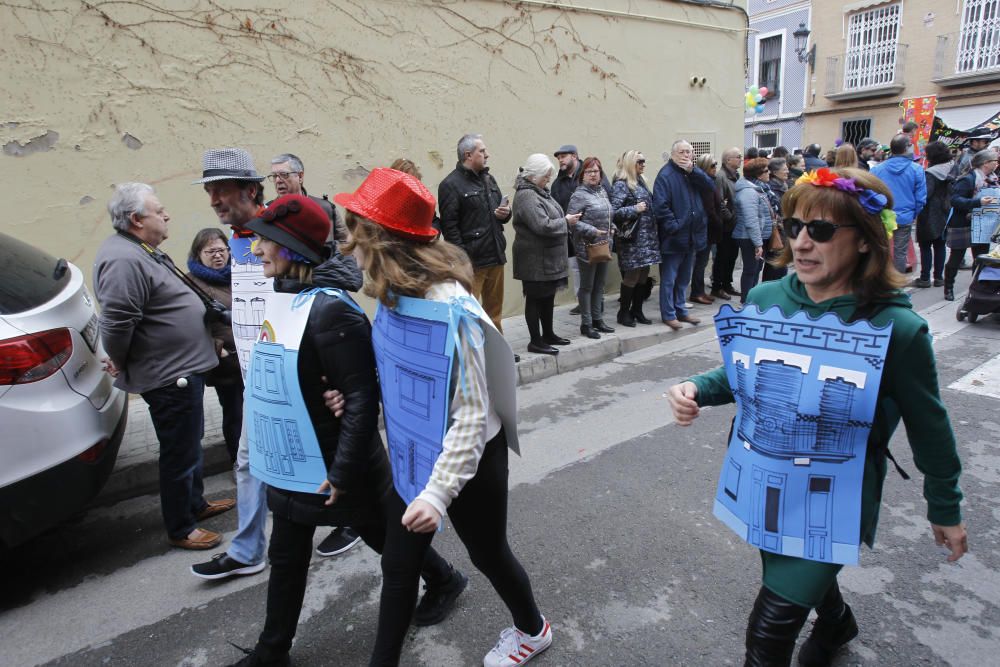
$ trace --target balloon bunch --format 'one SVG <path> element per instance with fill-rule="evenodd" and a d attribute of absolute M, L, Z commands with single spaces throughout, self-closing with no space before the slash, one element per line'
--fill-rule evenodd
<path fill-rule="evenodd" d="M 745 100 L 746 110 L 758 114 L 763 113 L 765 108 L 764 101 L 768 93 L 768 87 L 762 87 L 752 86 L 745 95 Z"/>

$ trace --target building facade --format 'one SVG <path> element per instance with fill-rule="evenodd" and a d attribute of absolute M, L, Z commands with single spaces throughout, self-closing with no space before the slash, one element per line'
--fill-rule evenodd
<path fill-rule="evenodd" d="M 817 55 L 806 97 L 804 141 L 831 147 L 838 138 L 852 143 L 868 135 L 886 144 L 899 129 L 904 111 L 899 107 L 903 99 L 936 96 L 938 116 L 954 129 L 970 129 L 1000 111 L 1000 0 L 866 0 L 850 3 L 814 3 L 808 45 L 815 46 Z"/>
<path fill-rule="evenodd" d="M 792 149 L 802 145 L 803 112 L 806 100 L 808 68 L 796 52 L 793 33 L 802 25 L 808 26 L 810 22 L 811 0 L 750 0 L 748 7 L 751 31 L 748 37 L 748 50 L 749 62 L 747 87 L 755 86 L 768 88 L 763 113 L 757 114 L 752 112 L 746 113 L 744 145 L 771 148 L 782 146 Z"/>

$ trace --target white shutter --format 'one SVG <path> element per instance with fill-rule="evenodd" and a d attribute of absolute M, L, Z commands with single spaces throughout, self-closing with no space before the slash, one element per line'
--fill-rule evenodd
<path fill-rule="evenodd" d="M 967 73 L 1000 67 L 1000 0 L 965 0 L 963 9 L 961 29 L 958 46 L 956 69 L 956 73 Z"/>
<path fill-rule="evenodd" d="M 888 85 L 895 81 L 896 58 L 901 4 L 897 3 L 854 14 L 849 18 L 848 47 L 845 55 L 844 78 L 844 91 Z"/>

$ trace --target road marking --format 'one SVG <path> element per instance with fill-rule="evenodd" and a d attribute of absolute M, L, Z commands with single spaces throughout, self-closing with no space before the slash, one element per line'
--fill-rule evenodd
<path fill-rule="evenodd" d="M 987 361 L 951 384 L 947 388 L 974 394 L 989 396 L 995 398 L 1000 398 L 1000 354 Z"/>

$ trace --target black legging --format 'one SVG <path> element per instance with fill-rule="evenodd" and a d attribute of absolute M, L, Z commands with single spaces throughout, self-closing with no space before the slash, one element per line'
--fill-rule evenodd
<path fill-rule="evenodd" d="M 713 291 L 720 290 L 732 286 L 736 260 L 739 254 L 738 241 L 732 238 L 730 233 L 724 237 L 716 246 L 716 255 L 713 263 L 711 277 Z"/>
<path fill-rule="evenodd" d="M 512 615 L 515 626 L 523 632 L 536 636 L 543 629 L 543 621 L 534 599 L 529 577 L 510 549 L 507 537 L 508 451 L 503 430 L 487 443 L 475 475 L 463 488 L 448 508 L 448 515 L 457 534 L 465 546 L 473 565 L 486 576 Z M 402 531 L 388 531 L 382 563 L 383 581 L 378 633 L 370 665 L 396 665 L 415 604 L 419 581 L 420 566 L 435 534 Z"/>
<path fill-rule="evenodd" d="M 275 513 L 269 551 L 271 569 L 268 587 L 265 625 L 254 651 L 265 659 L 276 659 L 288 653 L 295 635 L 304 597 L 309 563 L 312 555 L 315 526 L 293 522 L 280 513 Z M 400 522 L 405 508 L 397 493 L 393 491 L 383 499 L 381 506 L 386 521 L 352 526 L 368 546 L 385 558 L 386 550 L 401 542 L 389 536 L 399 533 L 408 534 Z M 409 623 L 415 602 L 416 590 L 407 605 L 386 597 L 386 587 L 383 586 L 379 628 L 403 624 L 400 634 L 400 643 Z M 426 549 L 421 573 L 429 586 L 441 585 L 451 577 L 451 566 L 434 549 Z M 402 611 L 391 609 L 392 605 L 404 607 Z M 385 659 L 381 664 L 397 664 Z"/>
<path fill-rule="evenodd" d="M 944 280 L 945 284 L 944 289 L 953 289 L 955 280 L 961 264 L 968 248 L 951 248 L 950 253 L 945 267 Z M 972 244 L 973 264 L 977 255 L 989 253 L 989 244 Z"/>
<path fill-rule="evenodd" d="M 555 295 L 545 297 L 525 297 L 525 310 L 524 315 L 531 342 L 541 342 L 543 335 L 546 339 L 555 337 L 553 329 L 553 315 Z"/>

